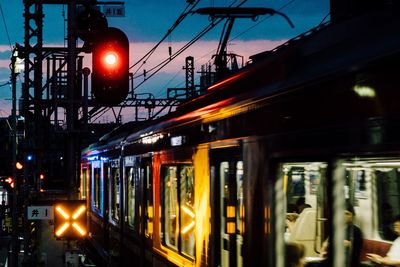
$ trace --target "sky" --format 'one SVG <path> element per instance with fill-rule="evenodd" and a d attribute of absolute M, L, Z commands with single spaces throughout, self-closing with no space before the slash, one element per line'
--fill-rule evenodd
<path fill-rule="evenodd" d="M 241 7 L 257 7 L 272 8 L 285 14 L 295 24 L 293 29 L 282 16 L 260 16 L 254 19 L 246 18 L 236 19 L 228 43 L 228 51 L 243 56 L 244 62 L 248 61 L 250 56 L 273 48 L 329 19 L 329 0 L 247 0 Z M 193 56 L 195 64 L 195 83 L 198 83 L 200 67 L 210 61 L 212 56 L 216 51 L 221 34 L 223 22 L 219 24 L 192 45 L 165 67 L 145 82 L 142 77 L 143 69 L 148 70 L 167 58 L 170 46 L 173 53 L 177 51 L 205 28 L 211 21 L 208 16 L 196 14 L 189 14 L 172 32 L 145 63 L 132 68 L 131 72 L 136 73 L 134 82 L 135 86 L 141 84 L 135 89 L 136 93 L 151 93 L 157 98 L 165 97 L 167 88 L 183 88 L 185 83 L 183 67 L 187 56 Z M 108 25 L 119 28 L 125 32 L 130 42 L 130 65 L 136 63 L 161 40 L 188 5 L 187 0 L 124 0 L 125 17 L 107 17 Z M 24 37 L 23 0 L 0 0 L 1 8 L 0 33 L 0 117 L 11 115 L 11 90 L 9 85 L 1 86 L 10 80 L 10 65 L 11 49 L 16 43 L 24 44 Z M 67 12 L 67 7 L 63 5 L 44 5 L 44 14 L 43 37 L 44 46 L 65 46 L 65 38 L 67 31 L 65 23 Z M 237 5 L 244 0 L 200 0 L 194 9 L 205 7 L 224 7 Z M 85 66 L 91 67 L 91 54 L 83 54 Z M 19 79 L 17 87 L 19 98 L 21 84 Z M 78 47 L 84 43 L 79 40 Z"/>

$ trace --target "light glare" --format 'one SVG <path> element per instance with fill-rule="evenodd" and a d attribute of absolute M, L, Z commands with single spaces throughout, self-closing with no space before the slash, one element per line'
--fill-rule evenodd
<path fill-rule="evenodd" d="M 74 220 L 78 218 L 86 209 L 86 208 L 85 206 L 81 206 L 73 215 L 72 217 Z"/>
<path fill-rule="evenodd" d="M 61 226 L 56 232 L 56 234 L 55 232 L 56 236 L 59 236 L 63 234 L 68 227 L 69 229 L 70 224 L 67 222 Z"/>
<path fill-rule="evenodd" d="M 117 60 L 117 57 L 115 53 L 109 52 L 111 53 L 108 53 L 105 57 L 105 61 L 108 65 L 112 65 L 116 64 Z"/>
<path fill-rule="evenodd" d="M 86 232 L 78 223 L 74 222 L 72 225 L 74 229 L 75 228 L 77 232 L 79 232 L 80 235 L 83 236 L 87 233 Z"/>
<path fill-rule="evenodd" d="M 57 212 L 58 210 L 59 214 L 61 214 L 65 219 L 69 219 L 69 214 L 63 210 L 60 206 L 57 206 L 56 209 Z"/>

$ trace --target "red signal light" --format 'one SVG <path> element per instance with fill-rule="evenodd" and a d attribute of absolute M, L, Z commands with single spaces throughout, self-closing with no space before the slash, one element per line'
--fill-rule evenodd
<path fill-rule="evenodd" d="M 113 51 L 109 51 L 111 52 L 107 52 L 104 58 L 104 62 L 108 65 L 107 66 L 111 67 L 115 67 L 117 63 L 118 59 L 118 55 Z"/>
<path fill-rule="evenodd" d="M 119 29 L 110 27 L 102 34 L 102 38 L 100 39 L 94 44 L 92 65 L 92 92 L 99 103 L 110 106 L 119 104 L 121 102 L 126 98 L 129 90 L 129 41 L 125 34 Z"/>

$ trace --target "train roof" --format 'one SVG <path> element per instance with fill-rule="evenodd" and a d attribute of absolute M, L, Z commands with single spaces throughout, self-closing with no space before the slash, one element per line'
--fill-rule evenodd
<path fill-rule="evenodd" d="M 303 34 L 292 39 L 275 49 L 251 56 L 252 63 L 241 69 L 227 78 L 209 87 L 207 93 L 184 103 L 173 112 L 154 121 L 136 127 L 124 126 L 100 139 L 112 143 L 119 142 L 129 143 L 169 128 L 201 121 L 208 115 L 217 113 L 221 108 L 234 105 L 247 100 L 267 97 L 307 83 L 325 79 L 341 73 L 351 72 L 375 60 L 394 55 L 400 54 L 400 27 L 399 6 L 393 7 L 351 18 L 334 24 L 330 23 L 323 24 Z"/>

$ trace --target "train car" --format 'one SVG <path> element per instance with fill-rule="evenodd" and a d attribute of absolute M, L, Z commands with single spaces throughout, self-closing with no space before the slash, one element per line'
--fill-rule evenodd
<path fill-rule="evenodd" d="M 288 266 L 286 245 L 290 242 L 301 243 L 305 250 L 304 260 L 310 266 L 351 266 L 353 251 L 358 246 L 357 262 L 367 261 L 366 253 L 385 253 L 397 236 L 393 229 L 394 216 L 400 213 L 400 108 L 397 102 L 400 98 L 400 21 L 398 6 L 394 5 L 335 23 L 325 23 L 271 51 L 254 55 L 250 64 L 209 88 L 206 93 L 178 107 L 175 112 L 143 125 L 129 124 L 117 129 L 82 152 L 81 183 L 81 197 L 87 200 L 90 212 L 89 221 L 90 233 L 88 241 L 97 252 L 98 265 L 145 266 Z M 362 238 L 356 245 L 349 231 L 347 203 L 352 205 L 352 223 L 361 230 Z M 324 245 L 329 242 L 327 257 L 324 251 Z"/>

